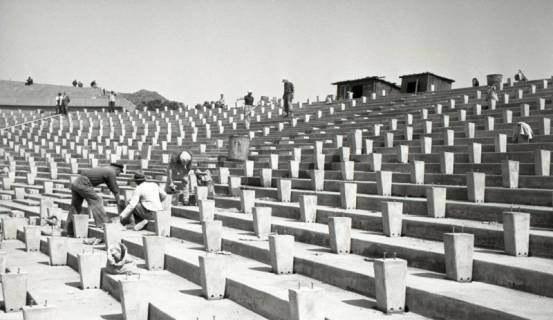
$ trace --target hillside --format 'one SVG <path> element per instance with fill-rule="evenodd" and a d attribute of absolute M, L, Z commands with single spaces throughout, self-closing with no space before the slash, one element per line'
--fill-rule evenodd
<path fill-rule="evenodd" d="M 183 103 L 172 101 L 164 97 L 156 91 L 151 91 L 144 89 L 142 89 L 134 93 L 121 93 L 119 94 L 137 106 L 147 106 L 151 108 L 159 108 L 166 105 L 172 108 L 176 108 Z"/>

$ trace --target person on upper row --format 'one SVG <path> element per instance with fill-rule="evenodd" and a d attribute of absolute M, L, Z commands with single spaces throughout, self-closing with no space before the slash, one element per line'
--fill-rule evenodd
<path fill-rule="evenodd" d="M 528 124 L 524 122 L 517 122 L 516 126 L 514 127 L 513 134 L 512 138 L 514 143 L 529 143 L 533 138 L 533 133 L 532 129 L 529 124 Z"/>
<path fill-rule="evenodd" d="M 472 86 L 474 87 L 478 87 L 480 86 L 479 83 L 478 79 L 475 77 L 473 77 L 472 82 Z"/>
<path fill-rule="evenodd" d="M 247 131 L 248 130 L 250 129 L 251 117 L 253 116 L 254 104 L 254 99 L 252 90 L 248 90 L 246 96 L 245 96 L 241 98 L 237 99 L 237 101 L 244 101 L 244 125 Z"/>
<path fill-rule="evenodd" d="M 288 79 L 283 79 L 282 81 L 284 84 L 283 102 L 285 115 L 284 116 L 284 117 L 288 117 L 290 115 L 291 111 L 290 111 L 295 92 L 293 83 L 287 80 Z"/>
<path fill-rule="evenodd" d="M 61 106 L 63 99 L 62 93 L 61 92 L 59 92 L 55 99 L 56 103 L 56 108 L 55 112 L 56 114 L 60 114 L 61 112 Z"/>
<path fill-rule="evenodd" d="M 165 192 L 168 194 L 174 195 L 173 200 L 173 204 L 177 205 L 179 204 L 186 205 L 190 205 L 190 190 L 191 186 L 190 177 L 194 176 L 199 186 L 208 186 L 209 195 L 215 196 L 215 192 L 211 175 L 210 170 L 202 171 L 200 170 L 192 171 L 192 156 L 190 152 L 186 151 L 183 151 L 172 154 L 167 170 L 167 180 Z"/>

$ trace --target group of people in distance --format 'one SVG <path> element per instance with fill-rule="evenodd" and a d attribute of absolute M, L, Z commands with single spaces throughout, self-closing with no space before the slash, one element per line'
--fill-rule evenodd
<path fill-rule="evenodd" d="M 56 114 L 62 114 L 67 115 L 68 113 L 68 109 L 70 101 L 70 98 L 64 91 L 62 95 L 62 93 L 58 93 L 58 94 L 55 99 L 56 99 Z"/>
<path fill-rule="evenodd" d="M 124 171 L 124 165 L 118 162 L 102 167 L 98 167 L 82 171 L 76 179 L 70 185 L 72 196 L 71 205 L 68 216 L 65 230 L 68 236 L 74 236 L 73 221 L 73 215 L 81 213 L 83 201 L 87 202 L 89 211 L 93 218 L 96 226 L 100 227 L 111 220 L 105 210 L 103 198 L 93 188 L 105 184 L 113 195 L 115 201 L 118 205 L 119 222 L 137 231 L 143 229 L 154 217 L 154 212 L 164 210 L 163 202 L 167 200 L 168 194 L 173 196 L 173 204 L 190 205 L 190 179 L 196 179 L 198 185 L 208 187 L 210 197 L 215 196 L 214 186 L 209 170 L 204 171 L 191 169 L 193 159 L 191 153 L 186 150 L 172 155 L 167 171 L 167 181 L 164 189 L 157 183 L 148 179 L 142 172 L 136 172 L 132 180 L 136 186 L 131 198 L 122 200 L 116 178 Z"/>

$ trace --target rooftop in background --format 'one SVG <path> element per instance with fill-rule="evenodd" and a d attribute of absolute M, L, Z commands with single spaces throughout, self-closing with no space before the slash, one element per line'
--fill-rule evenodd
<path fill-rule="evenodd" d="M 385 77 L 369 76 L 368 77 L 356 79 L 349 80 L 345 80 L 332 83 L 332 85 L 338 85 L 351 83 L 355 82 L 366 81 L 370 80 L 379 81 L 388 85 L 392 87 L 396 87 L 397 89 L 401 89 L 400 88 L 397 84 L 387 81 L 383 79 Z"/>
<path fill-rule="evenodd" d="M 441 76 L 435 74 L 430 72 L 424 72 L 422 73 L 417 73 L 405 75 L 400 76 L 399 78 L 412 77 L 416 77 L 420 76 L 429 75 L 439 78 L 447 82 L 453 83 L 456 80 L 451 79 Z"/>

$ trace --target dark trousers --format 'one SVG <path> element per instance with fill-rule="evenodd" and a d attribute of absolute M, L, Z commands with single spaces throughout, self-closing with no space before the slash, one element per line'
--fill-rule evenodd
<path fill-rule="evenodd" d="M 108 104 L 108 111 L 110 112 L 114 112 L 115 110 L 115 102 L 111 101 Z"/>
<path fill-rule="evenodd" d="M 63 104 L 61 104 L 60 109 L 60 114 L 62 114 L 67 115 L 68 111 L 67 113 L 67 105 Z"/>
<path fill-rule="evenodd" d="M 101 227 L 105 223 L 109 222 L 109 219 L 105 211 L 103 204 L 103 200 L 99 194 L 94 189 L 89 179 L 84 176 L 79 176 L 71 185 L 72 197 L 71 206 L 68 214 L 66 228 L 69 236 L 73 236 L 73 215 L 81 213 L 83 200 L 86 200 L 88 205 L 89 211 L 91 212 L 97 227 Z"/>
<path fill-rule="evenodd" d="M 126 220 L 121 222 L 124 224 L 134 224 L 144 220 L 154 220 L 154 212 L 147 209 L 143 207 L 141 203 L 139 202 Z"/>
<path fill-rule="evenodd" d="M 287 114 L 290 112 L 290 108 L 292 104 L 293 96 L 294 95 L 289 94 L 285 94 L 283 97 L 284 110 Z"/>

